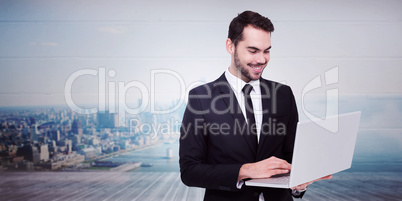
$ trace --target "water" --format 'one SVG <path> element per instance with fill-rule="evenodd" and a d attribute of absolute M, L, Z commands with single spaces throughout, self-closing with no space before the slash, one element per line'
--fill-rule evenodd
<path fill-rule="evenodd" d="M 109 159 L 105 160 L 108 161 L 135 162 L 141 162 L 144 164 L 152 164 L 152 167 L 141 167 L 131 171 L 140 172 L 179 172 L 179 144 L 177 140 L 173 143 L 169 144 L 162 144 L 156 145 L 152 147 L 132 152 Z M 167 149 L 171 148 L 173 152 L 173 158 L 167 158 Z"/>

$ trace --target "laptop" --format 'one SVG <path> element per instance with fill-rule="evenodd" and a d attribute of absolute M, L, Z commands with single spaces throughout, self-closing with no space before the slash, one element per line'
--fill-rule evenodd
<path fill-rule="evenodd" d="M 332 124 L 338 124 L 337 132 L 334 133 L 320 126 L 322 124 L 311 121 L 299 122 L 296 133 L 292 163 L 292 167 L 290 173 L 285 175 L 276 175 L 270 178 L 258 179 L 253 179 L 245 181 L 246 186 L 270 187 L 275 188 L 290 188 L 329 175 L 351 168 L 351 166 L 361 114 L 360 111 L 329 117 L 322 121 L 327 121 L 325 125 Z"/>

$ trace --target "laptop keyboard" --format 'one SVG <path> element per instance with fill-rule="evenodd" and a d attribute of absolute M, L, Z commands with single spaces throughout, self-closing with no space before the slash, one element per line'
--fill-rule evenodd
<path fill-rule="evenodd" d="M 290 174 L 288 173 L 286 174 L 276 175 L 269 178 L 268 178 L 270 182 L 274 183 L 283 184 L 283 183 L 285 184 L 289 182 L 290 178 Z"/>

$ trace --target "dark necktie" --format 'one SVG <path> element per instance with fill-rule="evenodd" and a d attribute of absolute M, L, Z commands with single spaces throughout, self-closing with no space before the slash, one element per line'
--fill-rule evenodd
<path fill-rule="evenodd" d="M 258 145 L 257 136 L 256 123 L 255 119 L 253 106 L 250 94 L 253 88 L 252 85 L 248 84 L 246 84 L 243 88 L 242 90 L 244 94 L 245 98 L 245 108 L 247 120 L 248 128 L 248 138 L 249 136 L 251 140 L 256 146 L 256 151 Z"/>

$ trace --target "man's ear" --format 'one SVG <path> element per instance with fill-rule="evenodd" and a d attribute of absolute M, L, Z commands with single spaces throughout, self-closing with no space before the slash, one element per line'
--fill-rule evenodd
<path fill-rule="evenodd" d="M 235 50 L 235 48 L 234 44 L 229 37 L 226 41 L 226 49 L 229 54 L 233 55 Z"/>

